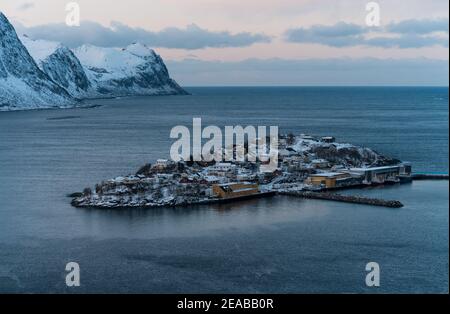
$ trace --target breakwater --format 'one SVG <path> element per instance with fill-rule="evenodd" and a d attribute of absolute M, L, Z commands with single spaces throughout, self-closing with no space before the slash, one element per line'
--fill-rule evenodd
<path fill-rule="evenodd" d="M 449 175 L 447 174 L 413 174 L 412 177 L 413 180 L 449 180 Z"/>
<path fill-rule="evenodd" d="M 367 205 L 375 206 L 379 206 L 393 208 L 400 208 L 404 206 L 400 201 L 394 200 L 387 200 L 357 196 L 344 195 L 335 193 L 323 192 L 297 191 L 293 192 L 282 192 L 278 194 L 299 197 L 309 199 L 315 199 L 326 200 Z"/>

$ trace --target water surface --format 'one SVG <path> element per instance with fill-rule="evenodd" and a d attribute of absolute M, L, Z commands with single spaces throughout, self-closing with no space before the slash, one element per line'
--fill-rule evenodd
<path fill-rule="evenodd" d="M 202 117 L 204 125 L 279 125 L 282 131 L 336 136 L 338 140 L 367 146 L 394 157 L 412 162 L 417 172 L 448 173 L 448 88 L 191 88 L 192 96 L 148 97 L 89 101 L 100 106 L 88 109 L 50 110 L 0 113 L 0 292 L 448 292 L 448 182 L 426 181 L 380 189 L 365 189 L 356 193 L 401 200 L 406 206 L 399 210 L 284 197 L 256 200 L 235 204 L 177 209 L 113 211 L 83 210 L 72 208 L 66 195 L 109 178 L 134 172 L 143 164 L 168 155 L 171 142 L 169 131 L 174 125 L 191 125 L 193 117 Z M 76 290 L 65 288 L 65 263 L 77 261 L 82 268 L 82 286 Z M 374 291 L 365 286 L 365 265 L 373 260 L 382 267 L 382 286 Z"/>

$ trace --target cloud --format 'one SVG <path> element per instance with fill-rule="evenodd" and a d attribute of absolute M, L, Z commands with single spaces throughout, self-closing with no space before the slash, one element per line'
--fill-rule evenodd
<path fill-rule="evenodd" d="M 387 48 L 418 48 L 437 45 L 441 46 L 448 47 L 448 37 L 439 36 L 434 34 L 436 32 L 444 32 L 448 34 L 448 19 L 436 19 L 434 20 L 407 20 L 396 23 L 391 23 L 384 27 L 376 28 L 365 27 L 355 24 L 350 24 L 342 22 L 330 26 L 320 25 L 315 25 L 308 28 L 299 28 L 287 30 L 284 35 L 287 42 L 302 43 L 313 43 L 336 47 L 363 46 L 371 46 Z M 390 35 L 386 37 L 386 33 Z"/>
<path fill-rule="evenodd" d="M 341 22 L 331 26 L 319 25 L 315 25 L 308 28 L 289 29 L 285 34 L 286 38 L 289 42 L 304 43 L 316 43 L 330 46 L 339 47 L 358 45 L 362 39 L 362 35 L 366 33 L 366 29 L 358 25 Z"/>
<path fill-rule="evenodd" d="M 128 45 L 134 42 L 141 42 L 156 47 L 186 49 L 190 50 L 211 47 L 240 47 L 249 46 L 255 43 L 266 42 L 270 42 L 271 38 L 263 34 L 253 34 L 246 32 L 232 34 L 227 31 L 216 32 L 203 29 L 194 24 L 189 25 L 183 29 L 172 27 L 164 29 L 158 32 L 149 31 L 141 28 L 133 28 L 118 22 L 113 22 L 109 28 L 95 22 L 87 21 L 83 21 L 79 27 L 69 27 L 64 24 L 49 24 L 32 27 L 16 26 L 19 31 L 37 39 L 43 39 L 61 42 L 70 47 L 77 47 L 84 44 L 90 44 L 105 47 L 120 47 Z"/>
<path fill-rule="evenodd" d="M 335 59 L 312 59 L 298 60 L 276 59 L 250 59 L 237 62 L 219 62 L 188 59 L 180 61 L 165 61 L 173 77 L 184 86 L 243 86 L 247 85 L 264 86 L 317 86 L 321 85 L 330 86 L 373 86 L 388 85 L 425 86 L 449 86 L 448 60 L 434 60 L 422 58 L 414 59 L 386 59 L 364 58 L 357 59 L 345 58 L 337 58 Z"/>
<path fill-rule="evenodd" d="M 30 2 L 26 2 L 21 4 L 16 8 L 20 11 L 26 11 L 34 7 L 35 6 L 34 3 Z"/>
<path fill-rule="evenodd" d="M 387 25 L 386 30 L 393 33 L 412 34 L 428 34 L 434 32 L 444 32 L 449 33 L 449 19 L 439 18 L 441 19 L 428 19 L 418 20 L 412 19 L 399 22 Z"/>
<path fill-rule="evenodd" d="M 448 38 L 444 38 L 436 36 L 420 36 L 413 34 L 408 34 L 397 37 L 377 37 L 369 39 L 365 39 L 363 42 L 364 45 L 371 46 L 386 48 L 402 48 L 404 49 L 409 48 L 417 48 L 434 46 L 436 45 L 444 47 L 448 47 L 449 43 Z"/>

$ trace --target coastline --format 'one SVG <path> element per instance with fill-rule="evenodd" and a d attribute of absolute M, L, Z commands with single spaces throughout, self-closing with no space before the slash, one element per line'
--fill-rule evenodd
<path fill-rule="evenodd" d="M 22 108 L 2 110 L 0 106 L 0 113 L 15 112 L 40 111 L 52 111 L 59 110 L 63 111 L 77 109 L 91 109 L 101 107 L 104 105 L 92 104 L 82 104 L 85 102 L 100 100 L 125 99 L 123 100 L 131 99 L 137 97 L 137 98 L 154 97 L 182 96 L 189 96 L 192 94 L 186 91 L 183 93 L 165 93 L 159 94 L 139 95 L 135 95 L 131 94 L 122 96 L 112 96 L 98 97 L 77 99 L 75 104 L 71 106 L 60 107 L 56 106 L 55 107 L 39 108 Z"/>
<path fill-rule="evenodd" d="M 287 196 L 311 199 L 324 200 L 372 206 L 396 208 L 401 208 L 405 206 L 399 200 L 387 200 L 379 198 L 369 198 L 358 195 L 342 195 L 335 192 L 346 190 L 360 190 L 369 189 L 375 187 L 395 186 L 400 185 L 409 184 L 414 181 L 449 181 L 449 175 L 445 174 L 436 175 L 430 174 L 411 174 L 411 181 L 404 183 L 387 183 L 376 185 L 358 185 L 329 189 L 325 188 L 317 191 L 277 191 L 259 192 L 258 194 L 222 199 L 208 199 L 181 204 L 170 204 L 139 206 L 103 206 L 77 205 L 74 201 L 70 202 L 73 207 L 87 209 L 95 209 L 99 210 L 112 209 L 122 210 L 131 209 L 147 209 L 170 208 L 182 208 L 190 206 L 197 206 L 217 204 L 237 203 L 246 200 L 262 198 L 278 196 Z M 83 196 L 83 192 L 76 192 L 66 196 L 69 198 L 75 199 Z"/>
<path fill-rule="evenodd" d="M 190 206 L 198 206 L 218 204 L 225 204 L 238 202 L 247 200 L 271 197 L 278 195 L 278 193 L 274 192 L 262 192 L 262 193 L 251 195 L 232 198 L 226 199 L 210 199 L 193 202 L 186 204 L 176 204 L 172 205 L 168 204 L 159 205 L 139 206 L 128 206 L 130 207 L 115 206 L 109 207 L 93 206 L 85 205 L 87 206 L 71 205 L 77 208 L 92 209 L 96 209 L 100 210 L 111 209 L 123 210 L 132 209 L 148 209 L 171 208 L 184 208 Z M 71 197 L 70 195 L 67 197 Z"/>

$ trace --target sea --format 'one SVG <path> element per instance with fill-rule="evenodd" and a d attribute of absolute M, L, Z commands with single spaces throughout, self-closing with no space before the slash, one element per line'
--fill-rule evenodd
<path fill-rule="evenodd" d="M 177 208 L 118 210 L 93 210 L 72 208 L 67 195 L 108 179 L 136 172 L 144 164 L 168 157 L 174 139 L 170 139 L 171 128 L 180 125 L 192 128 L 192 118 L 201 118 L 204 126 L 278 126 L 281 133 L 309 134 L 336 137 L 337 141 L 370 147 L 383 154 L 411 162 L 415 173 L 448 173 L 449 87 L 191 87 L 187 96 L 136 97 L 90 100 L 77 109 L 0 112 L 0 293 L 448 293 L 449 263 L 449 181 L 419 181 L 409 184 L 344 191 L 346 193 L 399 200 L 405 204 L 401 210 L 317 200 L 305 200 L 284 196 L 233 203 Z M 66 265 L 71 262 L 79 263 L 80 271 L 80 287 L 66 286 Z M 369 287 L 366 283 L 368 263 L 378 263 L 380 270 L 380 287 Z"/>

